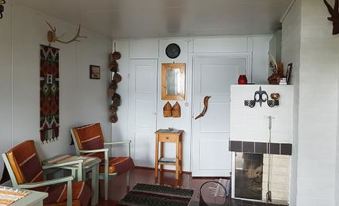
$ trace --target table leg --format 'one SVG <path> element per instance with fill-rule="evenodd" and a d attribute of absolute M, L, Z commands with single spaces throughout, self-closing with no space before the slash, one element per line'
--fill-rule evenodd
<path fill-rule="evenodd" d="M 180 164 L 179 162 L 180 167 L 180 171 L 179 169 L 181 175 L 182 173 L 182 161 L 183 157 L 182 159 L 183 146 L 182 141 L 179 141 L 179 158 Z"/>
<path fill-rule="evenodd" d="M 79 163 L 77 166 L 76 173 L 77 171 L 77 180 L 80 181 L 85 181 L 83 178 L 83 167 L 82 163 Z"/>
<path fill-rule="evenodd" d="M 78 181 L 82 181 L 83 180 L 78 178 L 80 177 L 79 174 L 78 169 L 71 169 L 71 176 Z"/>
<path fill-rule="evenodd" d="M 99 171 L 99 164 L 96 165 L 92 167 L 91 176 L 91 183 L 92 189 L 94 192 L 91 202 L 91 205 L 94 206 L 98 204 L 99 192 L 99 177 L 98 179 Z"/>
<path fill-rule="evenodd" d="M 158 158 L 159 152 L 158 154 L 159 150 L 158 152 L 159 148 L 159 140 L 158 135 L 156 135 L 155 148 L 155 178 L 159 177 L 158 176 L 158 164 L 159 156 Z"/>
<path fill-rule="evenodd" d="M 176 148 L 176 152 L 175 157 L 176 161 L 175 162 L 175 178 L 178 179 L 179 179 L 179 160 L 180 162 L 179 157 L 179 140 L 177 140 L 175 144 Z"/>
<path fill-rule="evenodd" d="M 163 158 L 164 156 L 164 142 L 160 142 L 159 145 L 160 143 L 160 158 Z M 164 167 L 164 165 L 162 164 L 160 164 L 160 172 L 162 172 Z"/>

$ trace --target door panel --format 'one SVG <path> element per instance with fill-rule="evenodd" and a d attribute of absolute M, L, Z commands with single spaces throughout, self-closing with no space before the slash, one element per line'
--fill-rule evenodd
<path fill-rule="evenodd" d="M 219 138 L 214 139 L 209 137 L 209 139 L 203 139 L 201 140 L 202 144 L 200 146 L 200 162 L 201 160 L 200 169 L 203 170 L 213 170 L 211 171 L 218 170 L 226 170 L 229 168 L 228 161 L 232 161 L 228 157 L 228 150 L 224 148 L 228 148 L 228 143 L 222 140 L 219 140 Z M 225 158 L 221 158 L 225 161 L 220 161 L 221 159 L 219 155 L 224 155 Z M 211 152 L 209 151 L 213 151 L 217 150 L 221 152 Z M 223 138 L 227 138 L 225 135 Z M 211 163 L 212 160 L 212 165 Z M 221 175 L 224 176 L 226 175 Z"/>
<path fill-rule="evenodd" d="M 205 96 L 210 96 L 208 109 L 204 117 L 197 120 L 193 120 L 193 170 L 192 172 L 193 176 L 229 176 L 231 169 L 231 154 L 228 149 L 230 130 L 230 86 L 236 83 L 239 75 L 248 73 L 247 64 L 247 56 L 241 57 L 230 57 L 220 56 L 218 57 L 198 57 L 194 59 L 193 90 L 193 115 L 195 116 L 201 112 L 204 107 L 203 100 Z"/>
<path fill-rule="evenodd" d="M 224 116 L 219 115 L 222 114 L 228 114 L 226 113 L 230 110 L 226 107 L 229 107 L 229 104 L 223 103 L 215 103 L 210 100 L 208 112 L 201 120 L 200 127 L 200 132 L 204 133 L 209 132 L 215 132 L 213 133 L 220 132 L 228 132 L 229 130 L 229 125 L 228 127 L 229 122 L 227 122 L 227 118 Z"/>
<path fill-rule="evenodd" d="M 131 60 L 130 73 L 130 121 L 131 129 L 134 134 L 134 153 L 133 157 L 136 165 L 144 167 L 152 167 L 154 163 L 154 132 L 156 129 L 156 111 L 157 103 L 156 105 L 157 89 L 157 60 L 139 60 Z"/>

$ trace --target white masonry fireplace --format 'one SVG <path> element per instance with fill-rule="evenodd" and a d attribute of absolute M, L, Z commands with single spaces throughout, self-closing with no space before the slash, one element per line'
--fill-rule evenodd
<path fill-rule="evenodd" d="M 233 85 L 231 88 L 231 128 L 229 149 L 232 153 L 232 198 L 288 205 L 290 198 L 290 184 L 291 162 L 293 135 L 293 86 L 283 85 Z"/>

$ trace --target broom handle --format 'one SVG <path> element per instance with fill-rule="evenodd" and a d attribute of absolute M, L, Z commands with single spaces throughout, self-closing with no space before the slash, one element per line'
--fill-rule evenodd
<path fill-rule="evenodd" d="M 272 116 L 267 117 L 269 118 L 269 137 L 268 152 L 269 157 L 268 170 L 268 181 L 267 183 L 268 193 L 270 193 L 270 187 L 271 171 L 271 146 L 272 130 Z"/>

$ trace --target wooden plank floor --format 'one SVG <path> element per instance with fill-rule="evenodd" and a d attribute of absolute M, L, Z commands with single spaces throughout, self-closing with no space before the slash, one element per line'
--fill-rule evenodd
<path fill-rule="evenodd" d="M 195 190 L 193 198 L 198 200 L 199 196 L 198 191 L 202 183 L 206 182 L 208 180 L 212 180 L 215 178 L 195 178 L 193 179 L 190 173 L 183 173 L 179 181 L 175 180 L 175 172 L 169 171 L 161 172 L 159 176 L 158 181 L 154 178 L 154 169 L 136 168 L 131 171 L 130 176 L 130 180 L 131 190 L 136 183 L 154 184 L 158 184 Z M 103 198 L 103 182 L 100 182 L 100 190 L 101 196 L 99 205 L 106 206 L 113 206 L 118 205 L 117 202 L 121 199 L 127 194 L 126 179 L 126 175 L 122 173 L 122 175 L 112 178 L 109 183 L 109 200 L 105 201 Z"/>
<path fill-rule="evenodd" d="M 158 184 L 175 187 L 179 187 L 185 189 L 194 189 L 194 194 L 192 198 L 193 202 L 192 206 L 198 206 L 199 195 L 199 191 L 200 187 L 204 182 L 212 180 L 217 180 L 220 178 L 192 178 L 191 173 L 183 173 L 179 181 L 175 180 L 175 172 L 170 171 L 162 172 L 160 173 L 158 181 L 154 178 L 154 169 L 136 168 L 131 171 L 130 176 L 130 180 L 131 190 L 137 183 L 152 184 Z M 109 183 L 109 200 L 105 201 L 103 198 L 103 182 L 100 183 L 100 191 L 101 195 L 99 205 L 104 206 L 117 206 L 119 201 L 127 194 L 127 181 L 126 174 L 125 174 L 112 178 Z M 232 200 L 230 205 L 235 206 L 269 206 L 273 204 L 253 202 L 244 201 L 238 200 Z"/>

